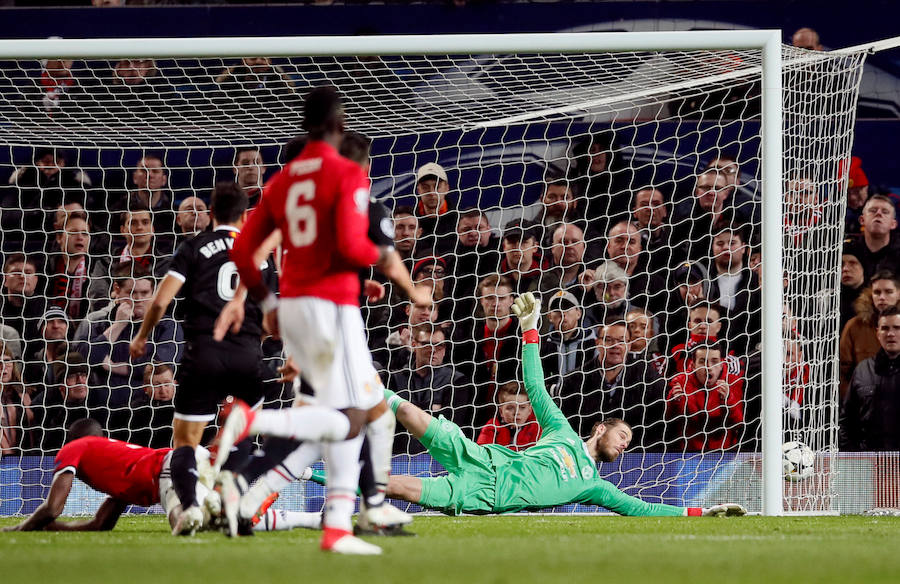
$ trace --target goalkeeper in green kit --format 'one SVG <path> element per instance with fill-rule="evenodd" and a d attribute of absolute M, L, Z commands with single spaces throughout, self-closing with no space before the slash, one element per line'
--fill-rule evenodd
<path fill-rule="evenodd" d="M 741 515 L 747 513 L 742 506 L 735 504 L 717 505 L 709 509 L 680 507 L 649 503 L 623 493 L 611 483 L 598 477 L 597 461 L 614 462 L 631 441 L 631 427 L 622 420 L 610 419 L 596 425 L 591 436 L 585 443 L 577 435 L 545 389 L 539 354 L 539 339 L 537 328 L 541 307 L 531 293 L 526 293 L 515 300 L 512 310 L 519 319 L 524 341 L 523 356 L 524 384 L 538 422 L 542 429 L 542 436 L 535 446 L 519 453 L 497 445 L 479 445 L 465 437 L 459 427 L 446 419 L 434 417 L 386 389 L 388 403 L 401 423 L 426 447 L 428 451 L 448 472 L 447 476 L 428 478 L 399 475 L 390 477 L 386 495 L 454 515 L 461 513 L 482 514 L 536 510 L 572 503 L 597 505 L 622 515 L 636 516 Z"/>

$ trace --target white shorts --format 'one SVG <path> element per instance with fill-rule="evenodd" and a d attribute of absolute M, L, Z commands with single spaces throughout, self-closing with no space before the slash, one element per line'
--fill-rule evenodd
<path fill-rule="evenodd" d="M 203 504 L 212 487 L 212 474 L 210 461 L 210 455 L 207 449 L 201 446 L 195 449 L 197 463 L 198 479 L 196 487 L 196 503 L 203 510 Z M 170 451 L 164 458 L 163 464 L 159 476 L 159 487 L 160 503 L 167 516 L 171 510 L 180 503 L 172 483 L 170 467 L 172 452 Z"/>
<path fill-rule="evenodd" d="M 352 408 L 369 409 L 380 403 L 383 397 L 366 340 L 363 321 L 358 306 L 340 305 L 314 296 L 280 299 L 278 311 L 280 333 L 284 343 L 286 353 L 294 359 L 304 379 L 314 389 L 317 404 L 338 409 Z"/>

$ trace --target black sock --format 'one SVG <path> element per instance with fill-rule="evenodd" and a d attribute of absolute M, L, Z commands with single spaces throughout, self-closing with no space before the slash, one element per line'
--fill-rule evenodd
<path fill-rule="evenodd" d="M 183 446 L 173 450 L 170 461 L 171 477 L 174 489 L 181 503 L 183 510 L 196 504 L 197 468 L 194 448 L 190 446 Z"/>
<path fill-rule="evenodd" d="M 250 456 L 253 448 L 253 444 L 251 438 L 246 438 L 233 446 L 228 458 L 222 466 L 222 470 L 226 470 L 238 474 L 249 462 Z"/>
<path fill-rule="evenodd" d="M 379 494 L 373 472 L 368 438 L 365 436 L 360 452 L 360 458 L 361 466 L 359 478 L 359 484 L 360 492 L 362 497 L 371 508 L 380 505 L 384 498 L 375 499 L 379 502 L 373 504 L 371 499 Z"/>
<path fill-rule="evenodd" d="M 264 442 L 262 446 L 262 454 L 252 457 L 240 473 L 249 484 L 282 462 L 290 454 L 300 446 L 301 442 L 286 438 L 276 437 L 268 437 Z"/>

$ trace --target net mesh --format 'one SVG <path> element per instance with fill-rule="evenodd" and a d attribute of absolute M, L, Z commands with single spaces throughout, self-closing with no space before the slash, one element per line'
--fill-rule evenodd
<path fill-rule="evenodd" d="M 719 502 L 722 483 L 741 485 L 731 498 L 759 511 L 758 473 L 760 428 L 760 173 L 760 51 L 716 51 L 406 57 L 0 62 L 0 168 L 3 251 L 9 268 L 3 297 L 4 336 L 17 372 L 3 382 L 2 513 L 24 512 L 38 503 L 47 483 L 48 459 L 61 444 L 65 423 L 86 413 L 103 420 L 112 436 L 156 447 L 171 439 L 171 374 L 183 352 L 178 306 L 157 330 L 149 365 L 122 357 L 141 310 L 120 310 L 123 304 L 139 306 L 151 291 L 115 272 L 121 261 L 161 277 L 174 247 L 203 225 L 202 203 L 217 180 L 235 180 L 252 195 L 283 162 L 282 145 L 301 131 L 302 97 L 310 87 L 331 83 L 343 94 L 349 127 L 373 138 L 370 171 L 373 194 L 394 209 L 397 247 L 417 281 L 433 288 L 437 309 L 425 314 L 411 310 L 389 283 L 384 299 L 364 305 L 371 349 L 389 387 L 427 410 L 457 422 L 467 436 L 525 447 L 536 439 L 534 421 L 506 383 L 521 378 L 515 325 L 508 318 L 511 295 L 532 289 L 543 297 L 543 362 L 548 390 L 584 438 L 597 420 L 622 416 L 636 431 L 630 454 L 602 471 L 628 492 L 652 501 L 701 505 Z M 863 54 L 812 53 L 784 47 L 784 258 L 786 370 L 785 440 L 801 440 L 819 454 L 813 479 L 788 484 L 791 510 L 834 510 L 834 455 L 836 443 L 837 316 L 838 266 L 847 180 L 840 168 L 849 155 Z M 416 169 L 436 161 L 447 174 L 450 192 L 432 215 L 427 183 L 417 184 Z M 270 340 L 264 349 L 272 372 L 268 407 L 283 407 L 291 391 L 274 380 L 282 349 Z M 394 451 L 425 475 L 442 471 L 436 464 L 420 464 L 422 446 L 401 431 Z M 123 215 L 137 200 L 151 204 L 153 233 L 149 238 L 134 213 Z M 29 261 L 9 262 L 21 251 Z"/>

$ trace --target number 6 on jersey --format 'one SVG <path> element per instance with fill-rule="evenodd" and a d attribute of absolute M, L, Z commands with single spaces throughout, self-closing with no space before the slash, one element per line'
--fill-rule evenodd
<path fill-rule="evenodd" d="M 293 184 L 289 189 L 286 198 L 285 213 L 289 228 L 289 235 L 292 245 L 296 247 L 304 247 L 313 243 L 317 236 L 316 212 L 312 205 L 300 204 L 304 201 L 310 201 L 314 199 L 316 186 L 314 180 L 305 180 Z"/>

